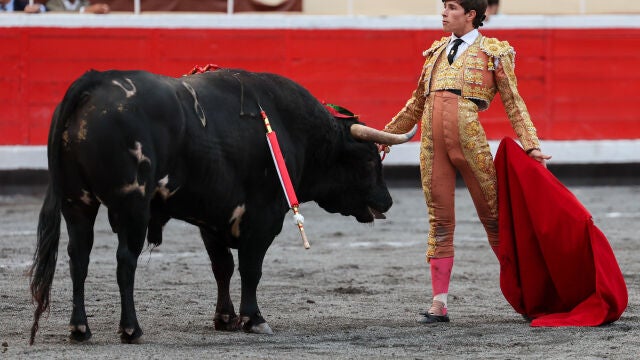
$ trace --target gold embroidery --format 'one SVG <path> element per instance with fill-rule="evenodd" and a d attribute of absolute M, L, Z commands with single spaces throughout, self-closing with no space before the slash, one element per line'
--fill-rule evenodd
<path fill-rule="evenodd" d="M 434 207 L 432 203 L 431 192 L 431 186 L 433 166 L 433 156 L 434 152 L 433 145 L 432 120 L 433 100 L 433 95 L 426 99 L 424 112 L 422 118 L 422 137 L 420 147 L 420 158 L 421 180 L 423 190 L 428 210 L 430 229 L 427 238 L 427 249 L 426 254 L 427 260 L 434 256 L 437 243 L 434 224 L 436 220 Z"/>
<path fill-rule="evenodd" d="M 483 77 L 481 72 L 471 69 L 466 69 L 465 72 L 464 79 L 466 83 L 470 83 L 480 85 L 484 84 L 483 83 Z"/>
<path fill-rule="evenodd" d="M 485 88 L 480 86 L 476 86 L 467 83 L 463 86 L 462 91 L 463 96 L 468 99 L 473 99 L 478 100 L 483 104 L 479 108 L 479 110 L 483 110 L 487 109 L 490 101 L 495 95 L 495 88 Z"/>
<path fill-rule="evenodd" d="M 494 38 L 483 37 L 479 45 L 481 50 L 491 57 L 500 57 L 511 54 L 512 55 L 516 55 L 514 50 L 507 41 L 499 41 L 498 39 Z"/>
<path fill-rule="evenodd" d="M 463 97 L 459 99 L 458 116 L 458 127 L 461 145 L 464 155 L 477 178 L 492 215 L 497 218 L 497 189 L 493 159 L 487 142 L 485 133 L 478 119 L 478 111 L 487 109 L 489 104 L 499 90 L 512 126 L 525 149 L 539 147 L 537 135 L 523 100 L 518 93 L 514 71 L 514 62 L 515 52 L 509 44 L 496 39 L 479 36 L 477 40 L 449 66 L 444 51 L 449 40 L 448 36 L 436 42 L 423 53 L 426 57 L 418 85 L 404 107 L 384 129 L 394 133 L 407 132 L 419 119 L 422 124 L 422 135 L 420 149 L 421 180 L 425 198 L 428 208 L 430 228 L 427 241 L 427 260 L 435 255 L 437 244 L 435 229 L 435 213 L 432 204 L 431 189 L 433 158 L 432 114 L 433 96 L 429 92 L 450 89 L 460 89 Z M 500 62 L 495 66 L 496 58 Z"/>
<path fill-rule="evenodd" d="M 464 133 L 471 137 L 476 137 L 480 134 L 481 130 L 480 123 L 477 121 L 473 121 L 471 122 L 467 122 L 469 123 L 463 125 L 464 129 Z M 467 145 L 473 145 L 469 143 L 468 143 Z"/>
<path fill-rule="evenodd" d="M 483 37 L 479 36 L 473 44 L 450 65 L 448 64 L 442 51 L 434 53 L 428 60 L 429 66 L 425 67 L 425 94 L 435 91 L 453 89 L 461 90 L 461 94 L 464 98 L 477 100 L 479 104 L 479 110 L 486 110 L 497 92 L 493 80 L 493 74 L 488 71 L 487 55 L 480 51 L 480 47 Z"/>
<path fill-rule="evenodd" d="M 466 68 L 469 69 L 485 70 L 486 69 L 484 60 L 482 58 L 474 57 L 469 56 L 466 61 Z"/>
<path fill-rule="evenodd" d="M 424 82 L 424 87 L 423 87 L 425 96 L 429 94 L 432 80 L 432 76 L 433 70 L 435 66 L 436 61 L 440 58 L 440 55 L 446 47 L 442 45 L 444 45 L 448 42 L 448 38 L 443 38 L 439 41 L 435 41 L 433 46 L 428 50 L 423 53 L 427 58 L 425 64 L 423 68 L 423 77 L 420 83 Z"/>
<path fill-rule="evenodd" d="M 479 183 L 487 203 L 491 211 L 491 215 L 497 217 L 498 205 L 497 207 L 496 177 L 496 173 L 492 155 L 482 126 L 478 119 L 477 105 L 470 101 L 461 98 L 458 105 L 458 122 L 460 142 L 465 157 L 475 176 Z"/>
<path fill-rule="evenodd" d="M 505 110 L 511 122 L 511 124 L 523 147 L 526 150 L 540 147 L 536 131 L 524 101 L 519 94 L 517 87 L 517 81 L 514 71 L 513 56 L 505 56 L 501 58 L 502 68 L 495 72 L 496 81 Z"/>
<path fill-rule="evenodd" d="M 435 91 L 449 89 L 461 89 L 463 80 L 462 71 L 464 53 L 450 65 L 443 53 L 441 54 L 435 63 L 430 87 L 429 91 Z"/>
<path fill-rule="evenodd" d="M 423 52 L 423 56 L 428 56 L 432 54 L 442 46 L 447 44 L 449 40 L 449 37 L 443 37 L 439 40 L 437 40 L 432 43 L 431 47 Z"/>

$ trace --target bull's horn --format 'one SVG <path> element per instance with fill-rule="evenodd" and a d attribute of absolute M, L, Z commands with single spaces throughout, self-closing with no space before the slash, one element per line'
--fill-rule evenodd
<path fill-rule="evenodd" d="M 371 128 L 361 124 L 354 124 L 350 127 L 350 131 L 353 137 L 365 141 L 371 141 L 379 144 L 390 145 L 395 145 L 404 143 L 410 140 L 414 136 L 417 131 L 417 124 L 408 132 L 404 134 L 394 134 Z"/>

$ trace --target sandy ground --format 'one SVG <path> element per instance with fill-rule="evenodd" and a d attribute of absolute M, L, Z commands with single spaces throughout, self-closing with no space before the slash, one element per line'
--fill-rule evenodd
<path fill-rule="evenodd" d="M 466 191 L 459 188 L 457 196 L 458 225 L 456 243 L 457 255 L 450 292 L 450 324 L 433 327 L 418 325 L 414 319 L 429 303 L 428 269 L 424 261 L 426 212 L 421 191 L 416 188 L 391 188 L 395 203 L 386 219 L 371 225 L 357 224 L 354 219 L 326 213 L 313 204 L 304 204 L 302 210 L 312 247 L 305 252 L 295 226 L 287 224 L 268 252 L 258 295 L 261 311 L 275 332 L 273 336 L 214 332 L 212 319 L 216 295 L 208 257 L 194 227 L 173 219 L 166 227 L 164 245 L 151 251 L 147 249 L 140 258 L 136 282 L 136 302 L 139 320 L 145 333 L 142 345 L 121 345 L 116 333 L 119 317 L 119 297 L 115 276 L 115 235 L 110 232 L 104 209 L 100 212 L 87 284 L 87 309 L 94 338 L 87 344 L 70 344 L 66 336 L 71 307 L 71 284 L 68 274 L 65 232 L 62 237 L 49 317 L 43 320 L 34 346 L 27 345 L 33 310 L 24 273 L 30 263 L 34 247 L 37 215 L 42 197 L 21 195 L 0 197 L 0 358 L 145 358 L 262 358 L 285 359 L 324 358 L 401 358 L 416 359 L 441 358 L 637 359 L 640 351 L 640 237 L 640 186 L 570 188 L 593 214 L 596 224 L 608 236 L 629 287 L 629 306 L 620 320 L 610 325 L 593 328 L 531 328 L 508 304 L 500 292 L 498 263 L 489 248 Z M 239 302 L 239 275 L 235 272 L 232 294 L 237 309 Z"/>

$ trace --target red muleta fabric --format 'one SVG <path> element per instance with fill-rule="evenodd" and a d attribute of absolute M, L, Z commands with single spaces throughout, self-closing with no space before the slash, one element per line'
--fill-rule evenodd
<path fill-rule="evenodd" d="M 498 182 L 499 216 L 499 237 L 500 285 L 504 296 L 516 311 L 531 319 L 531 326 L 596 326 L 616 321 L 625 310 L 628 302 L 627 287 L 616 259 L 605 235 L 594 225 L 591 215 L 571 192 L 549 171 L 527 155 L 513 139 L 506 138 L 500 143 L 495 160 Z"/>

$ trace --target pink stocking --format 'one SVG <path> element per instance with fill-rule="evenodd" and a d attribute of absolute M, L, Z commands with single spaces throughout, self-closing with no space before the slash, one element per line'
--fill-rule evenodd
<path fill-rule="evenodd" d="M 430 259 L 430 265 L 432 285 L 432 293 L 435 299 L 437 297 L 443 303 L 444 307 L 442 311 L 444 316 L 446 313 L 446 307 L 447 303 L 446 298 L 447 297 L 450 280 L 454 259 L 454 257 L 448 257 L 444 258 L 434 258 Z M 435 301 L 433 307 L 441 307 L 436 305 Z"/>

